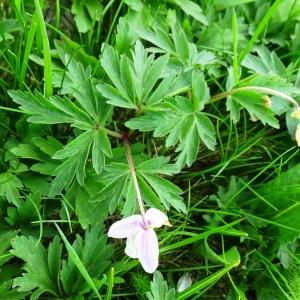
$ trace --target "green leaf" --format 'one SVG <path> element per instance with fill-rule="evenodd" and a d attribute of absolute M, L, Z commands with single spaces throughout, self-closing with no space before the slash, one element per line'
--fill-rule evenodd
<path fill-rule="evenodd" d="M 58 140 L 51 136 L 47 136 L 47 139 L 45 139 L 41 137 L 33 137 L 32 140 L 33 144 L 41 150 L 41 151 L 50 156 L 55 155 L 53 154 L 62 148 L 63 148 L 63 146 Z"/>
<path fill-rule="evenodd" d="M 215 145 L 216 143 L 214 126 L 213 125 L 209 118 L 203 113 L 196 113 L 195 116 L 195 122 L 198 132 L 199 135 L 201 139 L 204 143 L 208 149 L 213 150 L 215 149 Z"/>
<path fill-rule="evenodd" d="M 227 98 L 226 105 L 227 111 L 231 112 L 230 113 L 230 117 L 233 122 L 236 123 L 240 120 L 240 111 L 242 110 L 242 106 L 236 101 L 231 97 L 233 96 L 228 96 Z"/>
<path fill-rule="evenodd" d="M 29 121 L 36 123 L 50 124 L 61 123 L 69 123 L 73 121 L 70 116 L 65 113 L 57 108 L 38 92 L 34 95 L 30 92 L 25 93 L 20 91 L 15 91 L 11 90 L 7 92 L 13 101 L 21 105 L 20 109 L 21 108 L 24 112 L 33 116 L 29 117 Z"/>
<path fill-rule="evenodd" d="M 13 287 L 17 286 L 19 291 L 23 292 L 26 291 L 30 291 L 37 288 L 39 292 L 40 291 L 46 291 L 56 297 L 60 294 L 59 289 L 57 282 L 57 278 L 53 278 L 48 264 L 47 252 L 43 245 L 40 243 L 37 244 L 37 240 L 32 237 L 27 238 L 23 236 L 17 236 L 15 240 L 12 242 L 13 250 L 10 250 L 12 254 L 24 260 L 25 264 L 24 268 L 26 272 L 22 274 L 22 277 L 15 277 Z M 54 251 L 53 246 L 49 245 L 50 252 Z M 60 251 L 58 247 L 56 247 L 56 251 Z M 52 264 L 50 264 L 50 265 L 52 269 Z"/>
<path fill-rule="evenodd" d="M 178 144 L 176 151 L 179 152 L 177 163 L 178 167 L 181 168 L 186 164 L 190 167 L 195 160 L 198 152 L 201 139 L 208 149 L 214 150 L 216 142 L 214 126 L 208 117 L 203 113 L 194 111 L 193 103 L 189 99 L 179 96 L 178 96 L 168 101 L 160 112 L 150 112 L 142 116 L 130 120 L 126 122 L 126 126 L 132 129 L 138 129 L 141 131 L 154 131 L 154 137 L 160 137 L 167 136 L 166 141 L 166 146 L 169 147 Z"/>
<path fill-rule="evenodd" d="M 163 210 L 163 206 L 158 196 L 147 182 L 142 175 L 137 175 L 138 182 L 140 189 L 142 197 L 147 205 L 149 205 L 149 207 L 154 207 L 158 209 Z"/>
<path fill-rule="evenodd" d="M 65 36 L 63 40 L 54 40 L 54 44 L 57 51 L 57 53 L 62 61 L 63 61 L 65 65 L 67 65 L 66 56 L 74 58 L 75 60 L 79 62 L 86 68 L 89 66 L 91 66 L 95 74 L 100 75 L 101 73 L 98 68 L 98 70 L 97 70 L 99 62 L 97 58 L 95 56 L 87 54 L 84 47 L 80 46 L 82 45 L 78 43 L 70 39 L 69 39 Z M 55 68 L 53 71 L 53 83 L 58 82 L 62 83 L 63 75 L 61 75 L 65 74 L 65 70 L 59 70 Z M 59 76 L 60 80 L 55 80 L 55 76 Z M 59 74 L 61 72 L 62 74 Z"/>
<path fill-rule="evenodd" d="M 195 19 L 201 23 L 205 25 L 208 25 L 208 22 L 205 16 L 202 12 L 202 10 L 200 6 L 194 2 L 189 0 L 174 0 L 174 1 L 186 14 L 191 16 Z"/>
<path fill-rule="evenodd" d="M 94 134 L 93 140 L 92 155 L 92 160 L 93 166 L 97 174 L 100 174 L 102 170 L 105 165 L 105 156 L 109 157 L 113 157 L 112 156 L 111 146 L 109 140 L 105 131 L 103 128 L 99 128 Z"/>
<path fill-rule="evenodd" d="M 123 96 L 117 89 L 109 85 L 105 84 L 99 84 L 101 85 L 97 85 L 97 88 L 102 95 L 109 100 L 106 102 L 108 103 L 115 106 L 132 109 L 136 109 L 137 107 L 127 96 Z"/>
<path fill-rule="evenodd" d="M 104 206 L 105 203 L 92 201 L 94 197 L 104 185 L 98 175 L 94 174 L 95 175 L 88 174 L 84 186 L 80 186 L 77 182 L 74 182 L 68 191 L 66 195 L 67 200 L 71 203 L 75 202 L 75 206 L 76 214 L 83 229 L 85 229 L 90 225 L 94 225 L 107 216 L 108 212 L 108 205 Z"/>
<path fill-rule="evenodd" d="M 157 195 L 161 202 L 168 211 L 171 205 L 173 207 L 178 211 L 181 212 L 186 213 L 186 207 L 182 200 L 182 197 L 179 195 L 182 193 L 181 189 L 174 184 L 167 180 L 158 176 L 142 173 L 144 172 L 139 172 L 143 178 L 147 181 L 150 186 Z"/>
<path fill-rule="evenodd" d="M 189 48 L 189 44 L 186 37 L 185 33 L 181 27 L 177 28 L 174 25 L 172 28 L 172 36 L 175 48 L 176 54 L 181 60 L 184 64 L 189 64 L 190 54 Z"/>
<path fill-rule="evenodd" d="M 48 98 L 44 97 L 40 93 L 36 92 L 35 95 L 31 93 L 25 93 L 20 91 L 16 91 L 10 90 L 8 92 L 11 98 L 17 103 L 21 105 L 21 109 L 27 114 L 31 115 L 28 119 L 29 122 L 36 123 L 48 124 L 65 123 L 72 123 L 76 126 L 80 128 L 85 128 L 92 123 L 92 118 L 70 101 L 66 99 L 57 97 L 58 96 Z"/>
<path fill-rule="evenodd" d="M 120 93 L 122 95 L 128 96 L 126 94 L 126 90 L 124 89 L 121 81 L 120 66 L 119 58 L 118 54 L 114 49 L 114 48 L 109 45 L 106 45 L 100 61 L 103 68 L 113 84 Z"/>
<path fill-rule="evenodd" d="M 210 98 L 210 92 L 204 77 L 203 73 L 199 70 L 195 70 L 193 71 L 192 80 L 192 93 L 193 99 L 192 97 L 193 102 L 193 106 L 195 111 L 201 111 L 204 109 L 204 105 L 207 103 Z"/>
<path fill-rule="evenodd" d="M 300 212 L 300 204 L 299 199 L 300 193 L 299 189 L 300 177 L 300 165 L 298 164 L 277 176 L 273 179 L 266 183 L 256 190 L 257 194 L 275 207 L 277 211 L 266 205 L 259 198 L 253 198 L 253 208 L 255 208 L 256 214 L 280 224 L 296 229 L 293 231 L 285 227 L 277 226 L 278 233 L 274 238 L 278 244 L 292 242 L 298 236 L 300 228 L 297 215 L 298 216 Z"/>
<path fill-rule="evenodd" d="M 124 192 L 127 188 L 127 182 L 129 178 L 129 170 L 124 171 L 119 169 L 118 173 L 114 173 L 115 178 L 111 178 L 109 182 L 107 182 L 106 186 L 99 191 L 93 198 L 91 201 L 100 205 L 103 207 L 103 211 L 104 213 L 108 211 L 109 211 L 111 215 L 115 210 L 118 204 L 120 204 L 122 198 L 124 194 Z M 106 167 L 106 171 L 109 172 L 109 165 L 107 169 Z M 102 174 L 104 175 L 104 176 L 109 174 L 106 173 Z"/>
<path fill-rule="evenodd" d="M 12 280 L 7 281 L 1 282 L 0 287 L 0 298 L 3 300 L 18 300 L 25 299 L 25 297 L 30 293 L 28 292 L 20 292 L 16 289 L 12 289 Z"/>
<path fill-rule="evenodd" d="M 129 51 L 136 38 L 136 35 L 132 27 L 131 23 L 128 22 L 126 17 L 120 17 L 119 20 L 117 27 L 116 42 L 116 49 L 117 49 L 119 53 L 129 53 Z"/>
<path fill-rule="evenodd" d="M 8 251 L 11 247 L 11 242 L 13 238 L 17 235 L 17 231 L 11 230 L 3 230 L 3 228 L 0 232 L 0 266 L 4 265 L 6 262 L 10 260 L 13 256 L 9 254 L 9 251 Z M 1 291 L 1 287 L 0 289 Z"/>
<path fill-rule="evenodd" d="M 260 45 L 255 48 L 256 51 L 258 55 L 258 57 L 251 54 L 248 54 L 242 62 L 242 65 L 248 69 L 252 70 L 256 73 L 265 74 L 271 74 L 280 76 L 283 78 L 288 78 L 288 74 L 286 69 L 284 65 L 280 59 L 274 51 L 269 51 L 264 45 Z"/>
<path fill-rule="evenodd" d="M 169 159 L 166 157 L 157 157 L 146 160 L 142 161 L 142 162 L 135 166 L 136 170 L 145 173 L 155 174 L 172 175 L 176 174 L 179 170 L 177 169 L 175 165 L 169 164 L 168 165 Z"/>
<path fill-rule="evenodd" d="M 38 218 L 36 208 L 40 209 L 41 195 L 39 191 L 33 194 L 29 194 L 26 200 L 20 200 L 19 207 L 15 208 L 16 207 L 8 207 L 7 210 L 7 217 L 5 218 L 8 223 L 12 226 L 20 225 L 27 226 L 32 221 L 36 221 Z"/>
<path fill-rule="evenodd" d="M 74 15 L 75 15 L 75 20 L 77 28 L 79 32 L 84 33 L 92 29 L 93 26 L 95 21 L 99 21 L 102 19 L 103 9 L 101 2 L 93 0 L 86 0 L 83 2 L 79 0 L 74 0 L 72 6 L 71 10 Z"/>
<path fill-rule="evenodd" d="M 264 125 L 268 124 L 273 127 L 278 129 L 279 125 L 278 121 L 274 116 L 274 114 L 270 108 L 265 105 L 264 100 L 262 95 L 258 93 L 250 91 L 245 91 L 236 93 L 229 98 L 229 102 L 227 105 L 227 109 L 229 109 L 231 113 L 231 116 L 234 121 L 239 121 L 239 110 L 244 107 L 248 112 L 252 118 L 260 120 Z"/>
<path fill-rule="evenodd" d="M 159 271 L 154 272 L 153 280 L 151 283 L 151 291 L 147 292 L 146 297 L 147 295 L 148 300 L 163 300 L 161 299 L 168 300 L 172 300 L 176 299 L 175 294 L 175 289 L 173 288 L 169 288 L 167 283 L 164 279 L 162 275 Z"/>
<path fill-rule="evenodd" d="M 52 157 L 54 159 L 62 159 L 73 156 L 77 154 L 82 151 L 82 147 L 86 147 L 86 145 L 89 145 L 92 141 L 93 136 L 93 132 L 91 131 L 86 131 L 77 137 L 69 143 L 62 149 L 56 152 Z"/>
<path fill-rule="evenodd" d="M 52 181 L 51 187 L 49 192 L 49 196 L 52 197 L 60 193 L 63 189 L 63 188 L 67 188 L 71 183 L 75 175 L 76 170 L 78 161 L 76 156 L 74 156 L 69 158 L 56 168 L 55 171 L 56 178 Z"/>
<path fill-rule="evenodd" d="M 139 181 L 141 184 L 141 193 L 146 195 L 145 201 L 149 201 L 149 204 L 153 206 L 158 206 L 155 204 L 158 198 L 165 208 L 169 211 L 170 206 L 174 207 L 177 211 L 186 212 L 186 208 L 181 196 L 182 192 L 180 188 L 166 179 L 159 176 L 159 174 L 170 175 L 177 173 L 178 169 L 173 165 L 168 164 L 168 159 L 163 157 L 159 157 L 145 160 L 136 165 L 136 170 Z"/>
<path fill-rule="evenodd" d="M 81 134 L 53 155 L 52 158 L 57 159 L 67 159 L 60 165 L 59 165 L 53 173 L 56 177 L 52 183 L 49 195 L 53 196 L 61 192 L 63 188 L 67 188 L 71 183 L 75 175 L 79 185 L 84 185 L 86 174 L 86 166 L 91 147 L 92 149 L 92 164 L 97 174 L 100 174 L 105 164 L 105 157 L 111 157 L 112 155 L 110 143 L 105 130 L 101 127 L 94 130 L 88 130 Z"/>
<path fill-rule="evenodd" d="M 160 83 L 161 76 L 169 60 L 169 56 L 165 55 L 155 59 L 153 55 L 148 56 L 141 42 L 137 41 L 134 50 L 132 59 L 129 59 L 124 53 L 119 57 L 115 50 L 111 47 L 107 46 L 101 59 L 101 64 L 114 86 L 106 84 L 101 84 L 97 86 L 98 90 L 109 100 L 107 102 L 115 106 L 136 109 L 143 104 L 147 107 L 148 103 L 157 103 L 170 92 L 170 85 L 172 81 L 163 79 Z"/>
<path fill-rule="evenodd" d="M 78 293 L 84 293 L 92 289 L 97 294 L 99 299 L 101 298 L 97 289 L 93 281 L 93 279 L 99 278 L 107 268 L 110 262 L 110 259 L 113 253 L 111 245 L 107 245 L 107 238 L 104 233 L 102 225 L 96 225 L 86 230 L 84 240 L 80 235 L 76 235 L 76 239 L 72 245 L 68 241 L 62 231 L 59 229 L 60 234 L 63 239 L 69 255 L 68 260 L 64 260 L 62 265 L 61 278 L 64 289 L 70 296 Z"/>
<path fill-rule="evenodd" d="M 35 146 L 28 144 L 21 144 L 16 147 L 12 148 L 10 151 L 15 155 L 22 158 L 26 158 L 41 161 L 47 161 L 47 159 L 48 157 L 39 151 Z"/>
<path fill-rule="evenodd" d="M 138 29 L 138 33 L 141 38 L 146 40 L 150 42 L 167 53 L 171 54 L 176 53 L 175 48 L 171 40 L 168 35 L 163 29 L 158 27 L 159 28 L 154 28 L 154 31 L 141 29 L 143 30 Z"/>
<path fill-rule="evenodd" d="M 127 190 L 125 199 L 125 203 L 121 212 L 124 217 L 127 217 L 132 215 L 136 212 L 138 205 L 136 199 L 136 192 L 135 192 L 132 178 L 130 178 L 127 186 Z"/>
<path fill-rule="evenodd" d="M 225 2 L 222 0 L 215 0 L 213 1 L 215 5 L 219 7 L 224 9 L 228 7 L 239 5 L 245 4 L 248 3 L 258 1 L 256 0 L 228 0 Z"/>
<path fill-rule="evenodd" d="M 74 96 L 80 105 L 84 110 L 86 112 L 94 118 L 96 118 L 97 113 L 96 96 L 93 83 L 92 84 L 91 71 L 91 67 L 89 66 L 85 70 L 81 63 L 77 62 L 72 58 L 66 56 L 66 61 L 68 61 L 67 67 L 68 71 L 66 75 L 68 78 L 68 84 L 62 86 L 63 88 L 62 93 L 68 93 Z"/>
<path fill-rule="evenodd" d="M 0 196 L 2 196 L 6 197 L 7 201 L 14 204 L 15 206 L 19 207 L 20 203 L 20 197 L 18 189 L 19 190 L 22 186 L 23 188 L 22 182 L 14 175 L 10 172 L 8 171 L 0 174 Z"/>
<path fill-rule="evenodd" d="M 15 19 L 5 19 L 0 21 L 0 41 L 1 43 L 4 39 L 5 40 L 13 39 L 14 37 L 11 33 L 18 31 L 21 31 L 22 27 L 19 21 Z"/>
<path fill-rule="evenodd" d="M 235 176 L 231 176 L 229 182 L 228 188 L 225 189 L 224 187 L 220 186 L 218 187 L 218 191 L 216 197 L 215 195 L 211 196 L 215 200 L 218 202 L 218 205 L 220 208 L 227 207 L 227 202 L 229 202 L 230 204 L 231 199 L 239 192 L 242 187 L 242 183 L 241 182 L 237 180 Z M 236 202 L 232 202 L 231 207 L 230 205 L 231 208 L 236 206 L 237 205 Z"/>
<path fill-rule="evenodd" d="M 199 148 L 200 140 L 199 142 L 199 137 L 196 125 L 193 121 L 192 118 L 187 118 L 188 123 L 186 123 L 186 129 L 183 131 L 187 131 L 184 141 L 181 142 L 176 150 L 176 151 L 180 153 L 177 160 L 177 164 L 179 168 L 183 167 L 186 163 L 188 165 L 186 166 L 191 166 L 195 160 L 196 160 Z M 187 130 L 189 127 L 188 132 Z"/>

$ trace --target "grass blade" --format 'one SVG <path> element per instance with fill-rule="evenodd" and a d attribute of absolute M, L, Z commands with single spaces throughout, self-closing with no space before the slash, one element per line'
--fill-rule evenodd
<path fill-rule="evenodd" d="M 38 27 L 38 31 L 42 40 L 43 49 L 44 61 L 44 74 L 45 86 L 44 90 L 45 96 L 49 97 L 50 96 L 52 95 L 52 74 L 51 61 L 51 57 L 49 41 L 47 34 L 45 22 L 43 16 L 42 10 L 40 5 L 39 0 L 34 0 L 35 5 L 37 14 L 38 16 L 38 21 L 39 25 Z"/>
<path fill-rule="evenodd" d="M 62 239 L 63 240 L 69 255 L 72 260 L 79 270 L 82 275 L 83 276 L 90 287 L 95 293 L 97 295 L 98 299 L 102 300 L 102 298 L 97 289 L 92 279 L 88 273 L 85 267 L 78 256 L 71 244 L 68 241 L 66 237 L 62 231 L 56 223 L 55 224 L 55 225 Z"/>
<path fill-rule="evenodd" d="M 177 296 L 177 300 L 181 300 L 186 299 L 196 293 L 197 293 L 205 288 L 214 284 L 222 277 L 229 272 L 233 268 L 238 266 L 240 262 L 240 260 L 236 260 L 238 261 L 234 262 L 228 266 L 225 267 L 215 273 L 196 283 L 189 288 L 185 290 Z"/>
<path fill-rule="evenodd" d="M 232 27 L 233 51 L 233 68 L 234 78 L 236 85 L 239 81 L 240 76 L 239 72 L 238 55 L 238 50 L 237 52 L 238 46 L 238 23 L 236 14 L 234 9 L 233 8 L 232 15 Z"/>
<path fill-rule="evenodd" d="M 26 71 L 28 66 L 28 62 L 30 53 L 33 43 L 35 34 L 38 27 L 38 23 L 39 21 L 37 12 L 36 10 L 33 16 L 31 26 L 27 37 L 25 49 L 22 63 L 21 67 L 20 82 L 22 85 L 25 79 L 26 73 Z"/>
<path fill-rule="evenodd" d="M 280 4 L 281 4 L 282 0 L 276 0 L 270 8 L 268 12 L 267 12 L 257 28 L 254 33 L 252 37 L 248 43 L 245 49 L 243 50 L 239 56 L 238 61 L 239 65 L 241 63 L 247 54 L 249 54 L 252 48 L 259 36 L 266 26 L 270 19 L 276 11 Z"/>
<path fill-rule="evenodd" d="M 107 284 L 108 284 L 105 300 L 110 300 L 112 297 L 112 292 L 114 284 L 114 268 L 111 268 L 109 272 L 108 277 Z"/>

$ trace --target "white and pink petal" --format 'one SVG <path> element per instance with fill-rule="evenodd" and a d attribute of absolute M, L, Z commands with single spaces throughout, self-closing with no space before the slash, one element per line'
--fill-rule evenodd
<path fill-rule="evenodd" d="M 151 208 L 145 212 L 145 219 L 147 223 L 147 225 L 149 225 L 154 228 L 158 228 L 164 225 L 169 225 L 168 216 L 161 211 L 155 208 Z"/>
<path fill-rule="evenodd" d="M 137 235 L 132 236 L 128 237 L 126 243 L 125 254 L 130 257 L 135 259 L 138 258 L 138 255 L 136 239 Z"/>
<path fill-rule="evenodd" d="M 141 215 L 133 215 L 131 216 L 123 219 L 116 222 L 112 224 L 108 232 L 108 236 L 110 237 L 117 238 L 127 238 L 134 235 L 143 228 L 143 220 Z"/>
<path fill-rule="evenodd" d="M 139 231 L 137 234 L 136 238 L 137 256 L 144 270 L 148 273 L 154 273 L 158 266 L 159 250 L 159 249 L 157 237 L 153 229 L 149 229 L 147 230 Z"/>

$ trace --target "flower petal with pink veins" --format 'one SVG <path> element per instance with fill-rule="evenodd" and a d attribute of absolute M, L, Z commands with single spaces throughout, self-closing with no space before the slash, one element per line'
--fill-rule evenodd
<path fill-rule="evenodd" d="M 151 208 L 145 212 L 145 219 L 147 223 L 147 225 L 149 225 L 154 228 L 158 228 L 162 226 L 163 225 L 167 225 L 168 223 L 168 217 L 161 211 L 155 208 Z"/>
<path fill-rule="evenodd" d="M 140 215 L 133 215 L 131 216 L 123 219 L 116 222 L 112 224 L 108 232 L 108 236 L 110 237 L 117 238 L 127 238 L 134 235 L 140 230 L 143 228 L 143 223 L 142 216 Z"/>
<path fill-rule="evenodd" d="M 158 266 L 159 250 L 159 249 L 157 237 L 153 229 L 146 229 L 148 230 L 139 231 L 137 234 L 136 238 L 136 242 L 137 252 L 138 258 L 144 270 L 148 273 L 154 273 Z"/>

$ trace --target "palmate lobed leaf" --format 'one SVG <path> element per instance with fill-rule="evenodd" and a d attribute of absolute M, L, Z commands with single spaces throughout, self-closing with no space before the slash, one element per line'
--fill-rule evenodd
<path fill-rule="evenodd" d="M 92 174 L 88 173 L 85 182 L 84 186 L 80 186 L 75 180 L 66 193 L 66 199 L 71 203 L 75 203 L 75 208 L 78 219 L 82 228 L 85 229 L 90 225 L 97 224 L 103 217 L 107 215 L 108 209 L 100 202 L 92 202 L 92 200 L 97 193 L 104 185 L 100 179 L 99 176 L 94 173 Z"/>
<path fill-rule="evenodd" d="M 14 279 L 13 287 L 17 287 L 19 292 L 32 292 L 32 299 L 39 299 L 40 294 L 47 293 L 51 297 L 60 298 L 66 296 L 75 297 L 89 292 L 91 288 L 87 284 L 80 271 L 74 263 L 69 255 L 66 260 L 62 260 L 62 245 L 57 235 L 51 242 L 47 249 L 33 237 L 17 236 L 12 243 L 13 249 L 11 253 L 25 262 L 24 269 L 26 272 L 22 274 L 22 277 L 18 277 Z M 97 225 L 86 229 L 84 239 L 79 235 L 77 235 L 72 247 L 76 252 L 83 265 L 88 271 L 92 278 L 99 278 L 103 273 L 109 264 L 109 260 L 112 254 L 112 247 L 107 244 L 107 238 L 104 234 L 102 225 Z"/>
<path fill-rule="evenodd" d="M 275 128 L 279 128 L 279 123 L 275 116 L 276 115 L 280 115 L 290 110 L 290 103 L 283 99 L 277 96 L 273 96 L 270 98 L 271 102 L 271 107 L 268 107 L 264 98 L 266 96 L 260 92 L 257 92 L 253 90 L 249 91 L 243 91 L 236 92 L 228 96 L 226 104 L 227 110 L 230 111 L 230 117 L 236 124 L 240 118 L 240 112 L 243 108 L 247 110 L 253 120 L 260 120 L 264 125 L 267 124 Z M 240 81 L 237 86 L 235 82 L 234 83 L 232 70 L 230 69 L 226 85 L 227 89 L 232 90 L 241 88 L 254 87 L 252 86 L 267 88 L 275 91 L 278 91 L 290 96 L 299 95 L 300 92 L 298 88 L 287 82 L 287 80 L 277 75 L 256 74 L 248 77 Z"/>
<path fill-rule="evenodd" d="M 6 197 L 7 201 L 14 204 L 17 208 L 20 204 L 20 200 L 19 189 L 24 186 L 20 180 L 20 179 L 9 171 L 0 174 L 0 196 L 2 196 Z"/>
<path fill-rule="evenodd" d="M 176 299 L 175 294 L 175 289 L 173 288 L 169 288 L 167 283 L 164 279 L 162 275 L 159 271 L 154 272 L 153 280 L 151 283 L 151 291 L 147 292 L 146 297 L 147 295 L 148 300 L 163 300 L 161 299 L 167 300 L 171 300 Z"/>
<path fill-rule="evenodd" d="M 34 123 L 50 124 L 65 123 L 70 123 L 79 128 L 85 129 L 90 126 L 93 122 L 89 115 L 87 114 L 69 100 L 62 98 L 57 96 L 48 98 L 44 97 L 43 95 L 36 91 L 35 94 L 30 92 L 12 91 L 8 91 L 8 92 L 13 101 L 21 105 L 20 107 L 24 112 L 26 114 L 30 115 L 27 121 Z"/>
<path fill-rule="evenodd" d="M 152 104 L 161 101 L 163 97 L 170 93 L 170 80 L 164 79 L 158 85 L 158 81 L 162 78 L 162 73 L 169 59 L 168 55 L 161 56 L 155 60 L 153 55 L 148 56 L 141 42 L 137 41 L 131 59 L 123 53 L 120 57 L 118 54 L 111 46 L 106 45 L 101 60 L 101 64 L 111 81 L 113 85 L 105 84 L 98 85 L 97 88 L 108 101 L 111 105 L 132 109 L 136 109 L 142 105 L 146 105 L 151 102 Z"/>
<path fill-rule="evenodd" d="M 4 281 L 0 283 L 0 296 L 2 300 L 18 300 L 25 299 L 26 296 L 29 295 L 29 292 L 21 292 L 17 291 L 17 289 L 12 288 L 12 285 L 13 281 L 11 280 L 7 280 L 9 281 Z"/>
<path fill-rule="evenodd" d="M 287 78 L 288 77 L 288 73 L 286 68 L 283 63 L 274 51 L 270 51 L 263 45 L 261 45 L 254 48 L 255 52 L 257 52 L 258 56 L 255 56 L 251 54 L 248 54 L 245 58 L 242 63 L 243 66 L 252 71 L 259 74 L 274 74 L 279 76 L 283 78 Z"/>
<path fill-rule="evenodd" d="M 161 52 L 170 55 L 170 59 L 163 74 L 168 73 L 172 74 L 173 73 L 177 74 L 208 65 L 215 61 L 215 56 L 213 52 L 205 50 L 199 52 L 197 46 L 189 40 L 185 31 L 181 23 L 176 22 L 176 19 L 168 24 L 171 30 L 171 34 L 169 34 L 168 29 L 157 22 L 154 23 L 151 29 L 143 29 L 137 28 L 136 31 L 139 37 L 144 40 L 153 44 L 156 48 L 151 51 L 156 52 Z M 182 0 L 178 0 L 178 4 L 183 7 L 188 8 L 187 5 L 191 4 L 196 6 L 194 13 L 196 13 L 197 7 L 200 8 L 198 5 L 190 1 Z M 189 81 L 189 86 L 192 84 Z"/>
<path fill-rule="evenodd" d="M 274 114 L 271 108 L 265 106 L 264 102 L 263 95 L 255 92 L 247 91 L 243 91 L 235 94 L 227 98 L 227 110 L 229 110 L 231 118 L 235 123 L 239 121 L 240 117 L 240 109 L 245 108 L 253 119 L 259 119 L 264 125 L 268 124 L 273 127 L 279 129 L 279 124 L 278 120 L 274 116 Z"/>
<path fill-rule="evenodd" d="M 50 196 L 54 196 L 61 192 L 63 188 L 67 188 L 71 183 L 75 175 L 79 185 L 84 185 L 84 182 L 86 175 L 85 171 L 88 157 L 91 149 L 92 155 L 92 164 L 97 174 L 100 174 L 105 164 L 105 157 L 111 157 L 112 155 L 110 143 L 104 128 L 100 128 L 86 131 L 70 142 L 62 149 L 56 152 L 52 157 L 54 159 L 66 159 L 62 164 L 58 166 L 54 172 L 56 177 L 54 180 L 50 190 Z"/>
<path fill-rule="evenodd" d="M 182 192 L 180 188 L 175 185 L 168 180 L 159 176 L 159 174 L 166 175 L 171 175 L 177 173 L 178 171 L 177 167 L 168 163 L 168 159 L 163 157 L 159 157 L 151 159 L 147 159 L 146 157 L 134 157 L 136 173 L 142 196 L 146 204 L 147 204 L 151 207 L 156 207 L 160 209 L 174 207 L 177 211 L 186 212 L 186 208 L 181 197 Z M 126 215 L 130 215 L 135 212 L 136 204 L 136 195 L 133 186 L 129 168 L 127 163 L 115 163 L 113 162 L 106 166 L 100 177 L 105 186 L 96 193 L 90 201 L 96 207 L 98 205 L 102 207 L 102 212 L 113 213 L 119 204 L 123 207 L 122 212 Z M 122 203 L 122 199 L 125 199 L 125 203 Z"/>
<path fill-rule="evenodd" d="M 202 9 L 199 4 L 189 0 L 174 0 L 175 4 L 177 4 L 186 14 L 191 16 L 195 19 L 201 23 L 205 25 L 208 25 L 208 22 L 206 17 L 203 13 Z"/>
<path fill-rule="evenodd" d="M 56 195 L 69 186 L 75 177 L 80 184 L 84 184 L 86 164 L 91 150 L 92 154 L 92 164 L 97 174 L 100 174 L 105 163 L 105 157 L 111 157 L 111 148 L 109 140 L 103 126 L 110 115 L 111 111 L 111 107 L 105 103 L 104 99 L 95 88 L 95 81 L 92 77 L 91 71 L 91 67 L 84 68 L 81 63 L 77 62 L 66 54 L 65 61 L 67 70 L 65 76 L 66 80 L 58 76 L 54 84 L 58 87 L 62 87 L 61 93 L 67 93 L 73 96 L 77 100 L 75 101 L 66 98 L 54 97 L 47 98 L 37 92 L 35 94 L 18 91 L 10 91 L 9 93 L 13 100 L 21 105 L 21 109 L 27 114 L 31 115 L 27 120 L 31 122 L 48 124 L 67 123 L 84 131 L 67 145 L 62 149 L 57 151 L 51 158 L 61 160 L 62 162 L 51 175 L 56 176 L 51 187 L 49 195 L 52 196 Z M 45 164 L 34 165 L 32 170 L 39 171 L 46 174 L 51 173 Z M 47 163 L 47 158 L 35 157 L 34 158 Z"/>
<path fill-rule="evenodd" d="M 86 0 L 82 2 L 78 0 L 74 0 L 71 9 L 72 12 L 75 16 L 75 20 L 77 28 L 79 32 L 84 33 L 92 29 L 92 28 L 94 24 L 95 20 L 100 21 L 102 18 L 103 11 L 103 7 L 101 3 L 97 1 L 90 0 Z"/>
<path fill-rule="evenodd" d="M 77 61 L 71 56 L 66 53 L 62 60 L 65 66 L 66 70 L 59 70 L 55 72 L 53 85 L 60 89 L 60 94 L 64 95 L 67 94 L 73 96 L 76 100 L 75 104 L 78 111 L 83 111 L 87 117 L 92 119 L 96 123 L 100 122 L 102 125 L 106 122 L 111 112 L 111 106 L 105 103 L 105 99 L 103 98 L 95 87 L 99 80 L 93 77 L 92 71 L 92 67 L 89 65 L 85 68 L 81 62 Z M 66 108 L 62 109 L 66 111 Z"/>
<path fill-rule="evenodd" d="M 7 210 L 7 215 L 6 220 L 11 226 L 24 225 L 24 227 L 29 224 L 30 224 L 31 221 L 34 221 L 38 218 L 36 208 L 39 210 L 41 209 L 41 195 L 40 191 L 36 191 L 36 192 L 27 196 L 26 200 L 24 200 L 20 199 L 20 203 L 19 207 L 8 207 Z"/>
<path fill-rule="evenodd" d="M 11 241 L 17 234 L 17 232 L 18 231 L 9 229 L 10 230 L 5 229 L 1 229 L 0 232 L 0 265 L 1 267 L 8 261 L 13 257 L 9 254 L 9 250 L 11 247 Z M 2 280 L 4 280 L 6 276 L 2 276 Z M 1 268 L 2 270 L 2 272 L 4 272 L 3 268 Z M 1 287 L 0 289 L 1 291 Z M 1 292 L 0 294 L 1 296 Z"/>
<path fill-rule="evenodd" d="M 79 235 L 77 235 L 72 247 L 75 250 L 78 257 L 88 272 L 91 278 L 99 278 L 107 268 L 110 262 L 110 259 L 113 253 L 112 246 L 107 244 L 107 237 L 103 231 L 103 226 L 99 224 L 86 229 L 84 239 Z M 90 290 L 90 286 L 88 285 L 80 271 L 69 255 L 68 260 L 64 260 L 61 269 L 61 279 L 65 292 L 70 295 L 86 293 Z"/>
<path fill-rule="evenodd" d="M 195 111 L 192 103 L 189 99 L 179 96 L 174 99 L 170 99 L 165 105 L 161 111 L 157 112 L 150 112 L 140 117 L 131 119 L 124 124 L 131 129 L 138 129 L 141 131 L 154 131 L 153 133 L 154 137 L 162 137 L 166 136 L 166 146 L 169 147 L 174 146 L 178 144 L 176 151 L 180 153 L 177 159 L 177 165 L 179 169 L 186 165 L 191 166 L 195 160 L 199 149 L 200 139 L 208 149 L 214 150 L 216 142 L 214 126 L 206 114 L 200 111 Z M 202 103 L 200 107 L 204 107 Z"/>
<path fill-rule="evenodd" d="M 12 242 L 13 250 L 11 250 L 11 253 L 25 261 L 25 266 L 24 268 L 26 272 L 22 274 L 22 277 L 15 278 L 13 286 L 17 286 L 19 291 L 30 291 L 38 288 L 38 290 L 50 292 L 52 295 L 57 297 L 59 294 L 59 289 L 57 284 L 58 274 L 51 274 L 48 263 L 47 254 L 46 250 L 42 244 L 37 244 L 37 240 L 32 237 L 27 238 L 23 236 L 17 236 L 15 240 Z M 58 239 L 56 238 L 53 243 L 53 244 L 49 246 L 50 254 L 54 251 L 53 247 L 55 247 L 57 252 L 61 251 L 61 248 L 57 247 Z M 51 261 L 56 264 L 60 261 Z"/>

